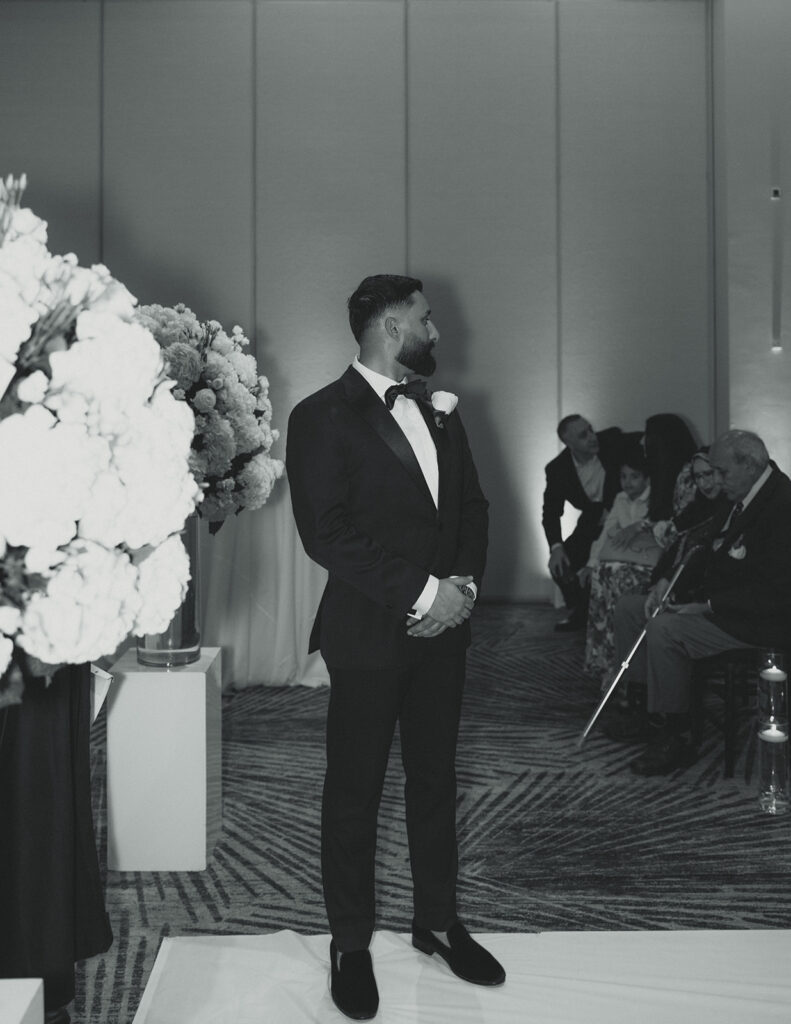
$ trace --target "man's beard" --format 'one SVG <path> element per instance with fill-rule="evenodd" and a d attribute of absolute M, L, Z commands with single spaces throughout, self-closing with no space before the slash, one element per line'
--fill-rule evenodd
<path fill-rule="evenodd" d="M 412 339 L 405 339 L 396 358 L 398 362 L 419 376 L 428 377 L 432 375 L 436 368 L 436 360 L 432 354 L 433 342 L 419 342 Z"/>

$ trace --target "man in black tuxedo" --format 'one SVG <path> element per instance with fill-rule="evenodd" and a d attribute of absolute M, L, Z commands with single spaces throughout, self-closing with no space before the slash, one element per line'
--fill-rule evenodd
<path fill-rule="evenodd" d="M 436 367 L 432 351 L 439 337 L 419 279 L 382 274 L 364 279 L 348 302 L 351 329 L 360 346 L 359 356 L 340 378 L 298 404 L 290 416 L 286 459 L 295 519 L 306 553 L 330 572 L 311 635 L 310 650 L 320 649 L 330 671 L 331 689 L 327 723 L 327 764 L 322 810 L 322 869 L 324 893 L 331 933 L 331 993 L 338 1008 L 353 1019 L 368 1019 L 377 1013 L 378 995 L 368 948 L 375 924 L 374 872 L 378 807 L 394 728 L 399 723 L 405 775 L 406 822 L 414 889 L 413 945 L 423 953 L 440 955 L 458 976 L 477 984 L 500 985 L 506 976 L 497 961 L 471 938 L 458 919 L 456 906 L 455 755 L 471 615 L 486 559 L 488 511 L 458 412 L 450 408 L 456 396 L 435 392 L 433 408 L 422 381 L 406 381 L 407 375 L 430 376 Z"/>
<path fill-rule="evenodd" d="M 549 571 L 562 592 L 569 613 L 567 618 L 556 625 L 558 631 L 571 631 L 584 628 L 587 620 L 588 590 L 580 585 L 577 574 L 586 564 L 593 541 L 598 537 L 607 514 L 620 487 L 620 458 L 623 448 L 623 436 L 619 428 L 609 428 L 597 434 L 587 420 L 579 414 L 572 414 L 562 418 L 556 431 L 566 448 L 545 466 L 546 482 L 543 500 L 542 525 L 550 548 Z M 567 501 L 581 513 L 572 532 L 564 541 L 561 530 L 561 519 Z"/>
<path fill-rule="evenodd" d="M 661 775 L 693 763 L 697 755 L 687 738 L 693 661 L 721 652 L 746 648 L 787 649 L 791 635 L 791 480 L 771 462 L 762 439 L 750 432 L 732 429 L 718 438 L 710 454 L 711 465 L 722 481 L 723 492 L 729 500 L 713 520 L 700 561 L 691 565 L 686 587 L 697 587 L 696 600 L 680 604 L 668 603 L 666 610 L 645 622 L 667 590 L 670 581 L 661 578 L 647 596 L 627 595 L 617 603 L 615 614 L 616 651 L 619 662 L 626 656 L 642 626 L 647 626 L 646 638 L 630 666 L 630 678 L 647 682 L 649 719 L 641 715 L 611 716 L 605 729 L 612 738 L 624 741 L 649 741 L 647 751 L 632 764 L 632 770 L 641 775 Z"/>

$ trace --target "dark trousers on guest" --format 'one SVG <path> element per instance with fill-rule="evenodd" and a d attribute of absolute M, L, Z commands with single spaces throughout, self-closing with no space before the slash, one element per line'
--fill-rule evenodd
<path fill-rule="evenodd" d="M 566 607 L 572 612 L 586 613 L 589 596 L 589 587 L 583 588 L 578 581 L 577 572 L 586 565 L 593 542 L 602 530 L 600 524 L 586 524 L 576 528 L 562 544 L 570 563 L 570 567 L 565 576 L 555 580 L 563 596 Z"/>
<path fill-rule="evenodd" d="M 642 629 L 646 628 L 646 637 L 631 662 L 628 679 L 647 683 L 647 708 L 649 712 L 684 713 L 689 710 L 693 665 L 694 660 L 731 650 L 744 649 L 753 646 L 735 638 L 716 625 L 708 615 L 664 612 L 646 622 L 644 611 L 646 595 L 632 594 L 620 598 L 615 610 L 616 657 L 620 664 L 625 659 Z"/>
<path fill-rule="evenodd" d="M 375 926 L 375 864 L 378 811 L 395 724 L 399 724 L 405 783 L 406 824 L 413 882 L 414 923 L 417 927 L 444 931 L 456 921 L 457 855 L 455 817 L 456 794 L 455 757 L 465 671 L 465 650 L 435 658 L 418 646 L 432 641 L 414 640 L 412 663 L 408 668 L 363 670 L 330 668 L 331 691 L 327 722 L 327 762 L 322 809 L 322 870 L 325 901 L 331 933 L 341 952 L 368 948 Z"/>

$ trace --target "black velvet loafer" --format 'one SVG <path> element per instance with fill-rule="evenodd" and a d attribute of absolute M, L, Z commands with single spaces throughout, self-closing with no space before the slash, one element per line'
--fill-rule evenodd
<path fill-rule="evenodd" d="M 496 959 L 469 935 L 466 928 L 458 921 L 447 932 L 448 943 L 441 942 L 432 931 L 412 926 L 412 943 L 415 948 L 431 957 L 435 952 L 445 961 L 456 976 L 470 983 L 488 986 L 495 986 L 503 984 L 505 980 L 505 971 Z"/>
<path fill-rule="evenodd" d="M 337 1008 L 345 1015 L 353 1020 L 361 1021 L 373 1019 L 378 1011 L 379 999 L 370 953 L 367 949 L 343 953 L 339 953 L 333 939 L 330 946 L 331 974 L 331 996 Z"/>

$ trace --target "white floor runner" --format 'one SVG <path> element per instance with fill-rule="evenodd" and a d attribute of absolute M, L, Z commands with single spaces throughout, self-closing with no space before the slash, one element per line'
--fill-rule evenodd
<path fill-rule="evenodd" d="M 458 981 L 436 957 L 428 958 L 412 949 L 409 936 L 377 931 L 371 948 L 381 1001 L 377 1024 L 587 1024 L 737 1024 L 791 1021 L 791 930 L 760 931 L 560 932 L 533 934 L 489 934 L 478 937 L 504 965 L 508 979 L 503 987 L 489 990 Z M 282 932 L 259 936 L 216 936 L 164 939 L 133 1024 L 339 1024 L 344 1020 L 332 1003 L 328 989 L 329 937 Z"/>

